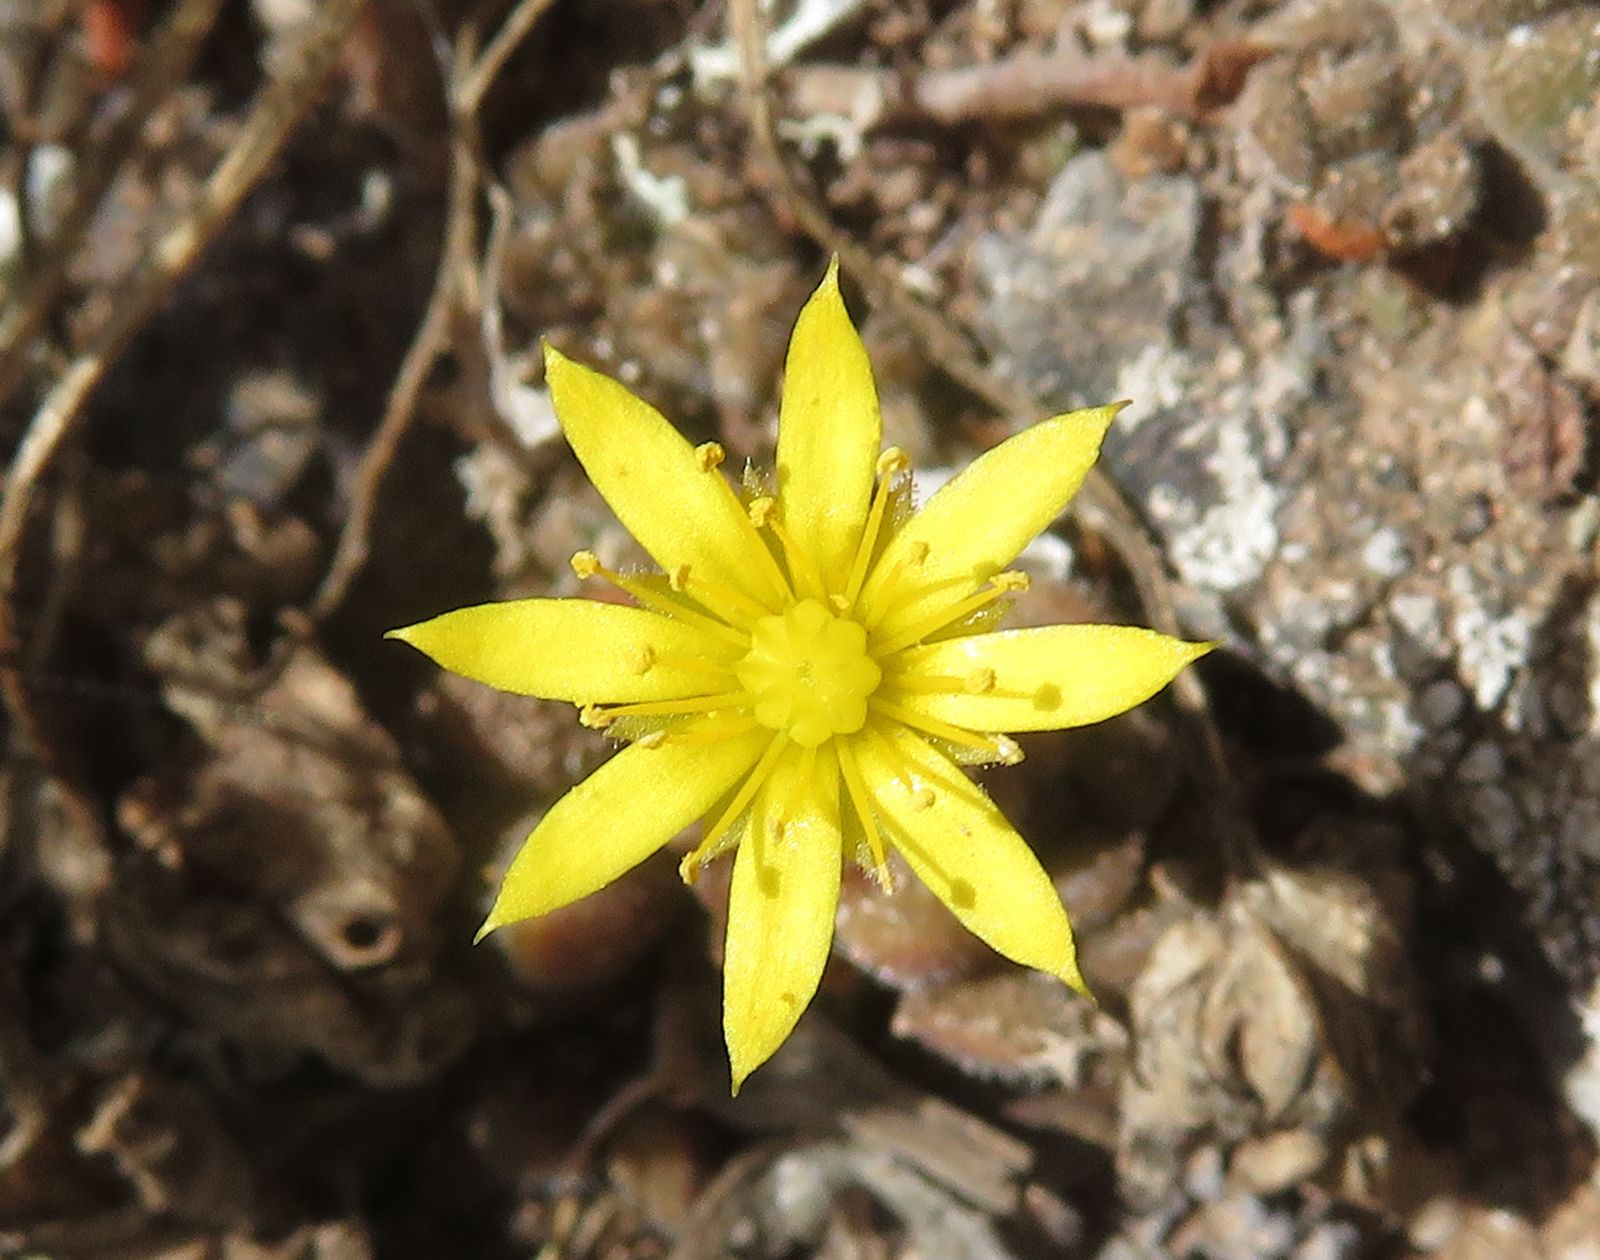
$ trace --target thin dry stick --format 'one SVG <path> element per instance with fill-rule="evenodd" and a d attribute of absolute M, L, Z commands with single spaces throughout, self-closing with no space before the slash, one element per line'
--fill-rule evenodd
<path fill-rule="evenodd" d="M 123 347 L 159 307 L 177 281 L 220 230 L 267 167 L 333 67 L 345 37 L 367 0 L 328 0 L 294 54 L 279 62 L 286 69 L 263 89 L 238 140 L 210 177 L 193 209 L 154 246 L 152 260 L 91 347 L 69 364 L 30 422 L 11 467 L 0 502 L 0 687 L 15 719 L 24 730 L 35 730 L 24 681 L 17 672 L 20 638 L 14 595 L 23 537 L 36 484 L 71 431 L 87 400 Z"/>
<path fill-rule="evenodd" d="M 896 274 L 880 265 L 876 258 L 838 230 L 821 204 L 795 177 L 779 143 L 770 105 L 764 21 L 758 0 L 730 0 L 731 37 L 740 61 L 742 94 L 752 134 L 774 185 L 768 195 L 824 248 L 838 255 L 848 271 L 866 286 L 876 301 L 895 312 L 922 347 L 927 359 L 1002 416 L 1025 416 L 1039 411 L 1036 401 L 985 370 L 966 338 L 935 311 L 923 305 Z M 1090 517 L 1119 553 L 1152 625 L 1166 634 L 1181 635 L 1170 583 L 1160 551 L 1139 517 L 1109 477 L 1098 468 L 1090 470 L 1073 508 Z M 1193 732 L 1198 770 L 1230 817 L 1223 831 L 1234 837 L 1243 817 L 1234 800 L 1236 791 L 1202 685 L 1192 671 L 1182 671 L 1170 687 Z M 1230 843 L 1230 863 L 1240 871 L 1254 868 L 1251 845 Z"/>
<path fill-rule="evenodd" d="M 0 315 L 0 400 L 8 397 L 17 384 L 31 344 L 52 310 L 94 213 L 155 109 L 177 83 L 184 81 L 222 7 L 223 0 L 184 0 L 171 16 L 155 42 L 154 51 L 138 75 L 129 105 L 111 128 L 83 153 L 70 193 L 71 199 L 38 267 L 25 277 L 25 286 Z"/>
<path fill-rule="evenodd" d="M 462 135 L 463 117 L 457 114 L 447 203 L 445 236 L 428 305 L 391 388 L 383 416 L 362 458 L 351 494 L 351 504 L 330 562 L 308 612 L 312 624 L 323 621 L 339 606 L 369 556 L 371 527 L 381 486 L 415 414 L 419 397 L 430 370 L 448 343 L 451 324 L 461 304 L 463 278 L 471 269 L 476 247 L 475 201 L 478 171 L 472 149 Z M 464 36 L 457 42 L 452 84 L 460 79 L 461 69 L 470 57 L 471 41 Z"/>
<path fill-rule="evenodd" d="M 478 305 L 473 262 L 476 254 L 476 200 L 481 174 L 477 159 L 476 114 L 484 96 L 516 48 L 528 36 L 554 0 L 523 0 L 475 60 L 476 41 L 468 31 L 458 37 L 448 88 L 453 128 L 451 174 L 444 242 L 428 307 L 398 372 L 382 418 L 362 460 L 352 493 L 351 506 L 330 563 L 309 610 L 312 625 L 326 619 L 342 602 L 369 555 L 371 527 L 381 486 L 413 419 L 426 376 L 446 346 L 453 318 L 464 308 Z"/>
<path fill-rule="evenodd" d="M 471 70 L 463 76 L 453 96 L 458 118 L 469 119 L 475 115 L 484 97 L 515 50 L 531 32 L 554 0 L 521 0 L 520 4 L 507 19 Z"/>

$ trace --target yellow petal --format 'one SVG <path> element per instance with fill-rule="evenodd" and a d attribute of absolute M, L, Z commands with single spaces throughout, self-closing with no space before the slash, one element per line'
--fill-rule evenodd
<path fill-rule="evenodd" d="M 751 768 L 772 736 L 768 732 L 747 734 L 718 743 L 627 747 L 555 803 L 514 858 L 479 937 L 500 926 L 551 911 L 592 893 L 645 859 L 703 814 Z"/>
<path fill-rule="evenodd" d="M 670 574 L 688 564 L 691 575 L 728 586 L 771 605 L 781 593 L 770 554 L 719 470 L 703 467 L 694 449 L 658 411 L 615 381 L 573 361 L 545 345 L 546 376 L 561 428 L 589 477 L 634 539 Z"/>
<path fill-rule="evenodd" d="M 387 634 L 422 651 L 449 671 L 505 691 L 583 704 L 673 699 L 708 691 L 708 675 L 702 671 L 685 669 L 658 658 L 689 657 L 724 659 L 732 654 L 724 644 L 689 626 L 647 610 L 580 599 L 527 599 L 466 607 Z"/>
<path fill-rule="evenodd" d="M 889 639 L 968 595 L 1005 567 L 1060 514 L 1097 458 L 1107 427 L 1126 402 L 1059 415 L 1024 430 L 987 452 L 943 486 L 891 541 L 865 584 L 862 606 L 869 622 L 882 621 L 880 634 Z M 909 563 L 925 547 L 926 556 L 906 573 L 894 578 L 895 570 Z M 884 597 L 891 586 L 897 595 Z"/>
<path fill-rule="evenodd" d="M 781 404 L 777 456 L 779 495 L 785 525 L 817 563 L 831 593 L 843 591 L 868 510 L 881 438 L 881 421 L 877 395 L 866 351 L 843 303 L 838 284 L 838 260 L 834 258 L 823 281 L 800 313 L 788 348 Z"/>
<path fill-rule="evenodd" d="M 903 772 L 875 739 L 856 743 L 861 771 L 871 790 L 886 833 L 922 881 L 942 900 L 966 927 L 1000 953 L 1020 964 L 1053 974 L 1081 992 L 1088 993 L 1077 967 L 1072 931 L 1056 889 L 1033 853 L 996 807 L 949 759 L 911 732 L 897 727 L 890 735 L 900 755 L 916 770 L 911 785 L 899 777 Z"/>
<path fill-rule="evenodd" d="M 810 759 L 797 751 L 785 757 L 764 790 L 750 828 L 735 857 L 724 954 L 724 1024 L 734 1090 L 782 1044 L 813 997 L 830 951 L 838 900 L 842 857 L 837 763 L 826 746 Z M 795 788 L 795 778 L 810 761 L 809 785 Z M 785 808 L 791 809 L 786 826 L 781 825 Z"/>
<path fill-rule="evenodd" d="M 1067 728 L 1098 722 L 1139 705 L 1165 687 L 1182 668 L 1212 650 L 1212 644 L 1186 642 L 1145 629 L 1110 625 L 1062 625 L 968 636 L 912 648 L 893 659 L 891 675 L 930 676 L 973 681 L 972 691 L 949 693 L 903 692 L 900 702 L 917 711 L 972 731 L 1015 731 Z M 978 690 L 993 679 L 989 690 Z"/>

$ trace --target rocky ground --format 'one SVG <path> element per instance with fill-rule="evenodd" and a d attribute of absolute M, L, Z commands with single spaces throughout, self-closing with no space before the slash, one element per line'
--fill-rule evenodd
<path fill-rule="evenodd" d="M 14 460 L 0 505 L 0 1254 L 57 1258 L 762 1257 L 1590 1258 L 1600 1235 L 1600 459 L 1600 8 L 1557 0 L 1232 0 L 726 0 L 337 0 L 0 2 L 0 432 Z M 1091 730 L 1029 738 L 1025 763 L 985 781 L 1059 879 L 1099 1010 L 977 946 L 909 876 L 892 899 L 849 877 L 825 991 L 786 1050 L 730 1101 L 717 1021 L 717 879 L 687 894 L 666 855 L 577 908 L 470 945 L 498 866 L 550 802 L 608 752 L 567 707 L 488 693 L 381 641 L 384 629 L 481 599 L 569 591 L 573 549 L 628 561 L 630 544 L 561 444 L 539 368 L 539 337 L 617 376 L 733 458 L 770 459 L 782 351 L 795 313 L 835 251 L 878 372 L 889 438 L 910 451 L 925 485 L 1021 425 L 1064 407 L 1128 397 L 1096 488 L 1026 555 L 1035 579 L 1017 618 L 1136 620 L 1223 643 L 1185 694 Z"/>

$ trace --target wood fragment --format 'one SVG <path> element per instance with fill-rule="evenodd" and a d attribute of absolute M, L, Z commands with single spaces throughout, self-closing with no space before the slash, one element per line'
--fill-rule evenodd
<path fill-rule="evenodd" d="M 182 0 L 154 42 L 154 51 L 132 85 L 131 101 L 112 127 L 84 151 L 73 181 L 70 198 L 40 264 L 24 277 L 21 289 L 0 314 L 0 401 L 10 396 L 18 384 L 33 342 L 54 309 L 74 257 L 108 189 L 138 144 L 139 136 L 158 105 L 187 75 L 222 8 L 223 0 Z"/>
<path fill-rule="evenodd" d="M 239 137 L 206 182 L 194 207 L 151 248 L 149 265 L 139 274 L 92 345 L 68 364 L 31 419 L 13 460 L 0 501 L 0 684 L 7 707 L 24 730 L 37 726 L 28 713 L 27 686 L 18 669 L 21 641 L 15 602 L 15 585 L 35 487 L 77 424 L 86 403 L 122 350 L 160 307 L 174 287 L 225 225 L 278 152 L 334 67 L 346 36 L 367 0 L 327 0 L 294 53 L 276 63 L 281 69 L 260 92 Z M 201 16 L 199 0 L 187 7 L 198 25 Z"/>
<path fill-rule="evenodd" d="M 478 161 L 477 114 L 483 98 L 510 57 L 548 9 L 553 0 L 522 0 L 479 56 L 471 30 L 458 36 L 448 90 L 452 122 L 451 167 L 444 241 L 428 306 L 394 381 L 382 418 L 358 466 L 349 510 L 324 577 L 308 611 L 312 623 L 322 622 L 340 605 L 369 556 L 371 528 L 383 482 L 411 424 L 427 375 L 449 344 L 451 331 L 458 317 L 477 310 L 482 303 L 476 277 L 478 192 L 486 177 Z"/>
<path fill-rule="evenodd" d="M 990 123 L 1031 119 L 1062 109 L 1131 109 L 1150 106 L 1199 122 L 1213 121 L 1219 109 L 1238 96 L 1248 67 L 1269 53 L 1263 46 L 1238 42 L 1215 44 L 1181 66 L 1155 54 L 1089 53 L 1067 45 L 1045 53 L 1026 51 L 980 64 L 924 71 L 909 79 L 891 70 L 832 65 L 799 66 L 781 76 L 793 112 L 805 116 L 826 112 L 848 116 L 863 129 L 920 121 L 950 126 L 976 122 Z"/>

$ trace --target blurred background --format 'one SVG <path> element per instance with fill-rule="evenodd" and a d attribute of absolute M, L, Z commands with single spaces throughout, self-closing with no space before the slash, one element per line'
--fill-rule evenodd
<path fill-rule="evenodd" d="M 0 701 L 0 1255 L 261 1260 L 453 1257 L 1212 1260 L 1594 1257 L 1600 1220 L 1593 1154 L 1600 1095 L 1600 6 L 1556 0 L 724 0 L 0 0 Z M 1095 729 L 1025 738 L 1026 762 L 983 779 L 1057 877 L 1100 1008 L 992 956 L 907 875 L 893 898 L 849 874 L 824 991 L 783 1053 L 729 1100 L 717 969 L 725 869 L 685 891 L 668 853 L 572 909 L 470 946 L 499 868 L 551 801 L 608 754 L 568 707 L 501 695 L 438 672 L 381 633 L 465 602 L 572 591 L 570 552 L 643 563 L 561 442 L 539 367 L 539 338 L 617 377 L 734 460 L 770 460 L 783 351 L 794 316 L 835 252 L 878 374 L 887 431 L 931 485 L 980 450 L 1053 410 L 1129 397 L 1096 482 L 1024 559 L 1034 578 L 1015 621 L 1124 620 L 1222 642 L 1193 687 Z"/>

